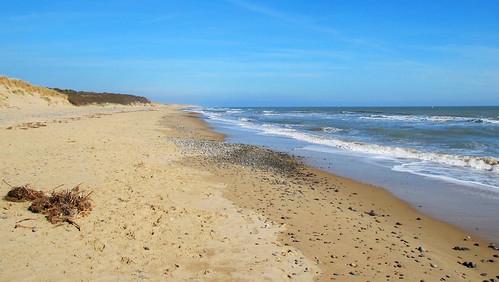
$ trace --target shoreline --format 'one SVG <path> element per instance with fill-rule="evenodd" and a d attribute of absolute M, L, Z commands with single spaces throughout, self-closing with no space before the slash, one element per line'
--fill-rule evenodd
<path fill-rule="evenodd" d="M 229 143 L 241 143 L 267 147 L 280 152 L 284 152 L 303 159 L 310 166 L 359 182 L 375 186 L 388 191 L 421 212 L 431 217 L 453 225 L 464 231 L 480 237 L 484 240 L 499 244 L 499 220 L 494 216 L 499 210 L 497 206 L 497 191 L 484 190 L 480 187 L 471 187 L 441 180 L 413 174 L 409 172 L 400 172 L 393 169 L 393 162 L 370 158 L 347 151 L 331 149 L 303 141 L 299 139 L 289 138 L 278 135 L 266 134 L 258 129 L 254 129 L 213 118 L 209 114 L 202 116 L 214 129 L 227 135 Z M 467 209 L 463 207 L 473 207 L 473 209 Z"/>
<path fill-rule="evenodd" d="M 414 205 L 407 201 L 397 196 L 392 192 L 388 189 L 382 186 L 366 182 L 345 176 L 338 175 L 333 172 L 327 170 L 314 165 L 309 163 L 304 164 L 311 170 L 315 170 L 321 174 L 335 176 L 333 177 L 339 178 L 364 186 L 380 190 L 384 193 L 388 193 L 392 197 L 396 198 L 404 204 L 415 212 L 420 213 L 436 221 L 449 225 L 453 227 L 462 233 L 471 235 L 476 238 L 478 238 L 483 242 L 489 241 L 474 230 L 467 230 L 461 227 L 456 225 L 434 217 L 430 214 L 423 211 L 418 210 Z M 195 117 L 202 120 L 202 126 L 204 126 L 211 130 L 216 134 L 220 134 L 219 140 L 226 142 L 227 136 L 226 134 L 219 132 L 203 118 L 202 114 L 195 112 L 190 112 L 188 108 L 186 109 L 181 109 L 187 111 Z M 283 152 L 301 161 L 303 157 L 299 157 L 294 155 L 290 155 L 289 153 Z M 253 145 L 259 147 L 263 147 L 260 145 Z M 268 149 L 276 151 L 271 148 Z M 263 146 L 265 148 L 269 147 Z"/>
<path fill-rule="evenodd" d="M 283 153 L 303 164 L 305 170 L 313 174 L 319 178 L 328 179 L 327 183 L 334 182 L 343 184 L 348 187 L 350 193 L 357 196 L 362 195 L 361 202 L 380 207 L 389 214 L 394 213 L 401 213 L 396 216 L 397 220 L 392 220 L 393 227 L 399 228 L 404 224 L 404 228 L 408 228 L 412 233 L 431 238 L 435 235 L 434 233 L 446 234 L 444 237 L 449 241 L 454 241 L 455 243 L 446 242 L 451 251 L 459 242 L 473 240 L 475 244 L 488 246 L 488 242 L 480 236 L 449 223 L 435 218 L 418 210 L 409 203 L 399 198 L 385 188 L 336 175 L 328 171 L 305 164 L 299 159 L 286 153 Z M 196 118 L 200 119 L 202 126 L 208 128 L 218 134 L 220 140 L 225 140 L 226 136 L 222 133 L 218 132 L 204 120 L 201 114 L 193 112 L 188 112 Z M 236 193 L 229 191 L 226 194 L 230 199 L 244 206 L 248 199 L 243 199 Z M 362 211 L 349 207 L 350 211 L 361 213 L 361 216 L 366 215 L 377 217 L 370 212 L 375 210 L 367 208 Z M 305 250 L 304 253 L 310 255 L 316 253 L 316 249 L 311 247 L 307 248 L 302 246 L 294 246 L 300 249 Z M 429 232 L 420 232 L 421 224 L 415 224 L 414 219 L 418 222 L 425 222 L 426 229 L 433 229 Z M 279 217 L 271 212 L 264 214 L 275 220 L 279 220 Z M 288 240 L 287 244 L 292 244 L 296 240 L 293 236 L 291 241 Z M 264 208 L 254 206 L 253 208 L 261 212 Z M 411 240 L 416 241 L 420 240 L 419 236 L 414 236 Z M 282 240 L 286 241 L 286 236 L 282 236 Z M 445 249 L 440 246 L 435 245 L 436 248 Z M 359 274 L 348 273 L 354 276 Z M 288 234 L 296 234 L 289 231 Z M 334 277 L 335 272 L 325 274 L 333 274 Z M 418 245 L 416 249 L 422 246 Z M 407 243 L 404 239 L 400 239 Z"/>
<path fill-rule="evenodd" d="M 5 241 L 0 247 L 0 269 L 8 270 L 0 273 L 0 280 L 71 280 L 77 277 L 82 279 L 169 280 L 250 280 L 351 281 L 384 281 L 392 279 L 466 281 L 497 279 L 498 252 L 487 247 L 487 243 L 477 238 L 467 238 L 466 234 L 452 226 L 424 216 L 382 189 L 362 184 L 305 166 L 287 155 L 254 146 L 228 144 L 197 115 L 181 111 L 181 106 L 155 105 L 151 110 L 89 115 L 82 108 L 78 118 L 58 120 L 56 107 L 41 127 L 29 127 L 25 130 L 0 128 L 0 147 L 9 149 L 1 151 L 0 177 L 15 185 L 32 184 L 38 189 L 48 191 L 62 183 L 66 187 L 83 182 L 83 189 L 93 191 L 94 209 L 90 215 L 78 219 L 81 232 L 69 225 L 53 226 L 41 215 L 29 213 L 26 203 L 0 202 L 0 235 Z M 16 222 L 30 217 L 35 231 L 14 227 Z M 476 264 L 476 269 L 459 264 L 470 261 Z M 9 187 L 1 183 L 0 193 L 5 194 Z M 469 250 L 452 250 L 455 245 Z"/>

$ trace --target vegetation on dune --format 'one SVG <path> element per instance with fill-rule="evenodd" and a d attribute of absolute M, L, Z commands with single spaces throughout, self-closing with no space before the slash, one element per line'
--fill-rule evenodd
<path fill-rule="evenodd" d="M 0 86 L 3 86 L 7 92 L 0 92 L 0 97 L 3 101 L 7 98 L 6 94 L 11 93 L 17 95 L 37 95 L 41 98 L 49 102 L 53 100 L 54 101 L 65 101 L 67 96 L 55 90 L 40 86 L 36 86 L 24 81 L 3 76 L 0 76 Z"/>
<path fill-rule="evenodd" d="M 26 95 L 38 96 L 50 103 L 54 102 L 57 103 L 69 103 L 76 106 L 80 106 L 96 104 L 118 104 L 123 105 L 146 104 L 152 103 L 147 98 L 140 96 L 117 93 L 109 93 L 105 92 L 101 93 L 86 91 L 78 91 L 70 89 L 50 88 L 32 85 L 29 83 L 21 80 L 9 78 L 4 76 L 0 76 L 0 84 L 4 89 L 6 91 L 0 92 L 0 99 L 4 105 L 9 93 L 17 96 Z"/>
<path fill-rule="evenodd" d="M 104 104 L 108 103 L 115 104 L 127 105 L 140 104 L 147 104 L 151 102 L 145 97 L 126 94 L 108 93 L 106 92 L 100 93 L 84 91 L 79 91 L 68 89 L 50 88 L 60 93 L 68 96 L 68 101 L 72 104 L 78 106 L 88 105 L 93 104 Z"/>

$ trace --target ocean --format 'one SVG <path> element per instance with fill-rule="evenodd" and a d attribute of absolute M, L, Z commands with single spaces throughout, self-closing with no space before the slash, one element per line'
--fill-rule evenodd
<path fill-rule="evenodd" d="M 265 146 L 305 158 L 308 163 L 337 174 L 368 183 L 385 187 L 393 193 L 417 207 L 425 207 L 424 212 L 472 230 L 488 230 L 484 236 L 499 240 L 499 228 L 490 228 L 490 223 L 499 226 L 499 221 L 495 218 L 499 211 L 499 107 L 250 107 L 197 107 L 189 110 L 200 113 L 217 130 L 227 135 L 229 142 L 245 143 Z M 470 206 L 477 212 L 461 211 L 464 205 Z M 467 218 L 474 218 L 471 224 Z"/>
<path fill-rule="evenodd" d="M 259 134 L 281 136 L 304 141 L 312 145 L 320 145 L 310 149 L 319 150 L 338 149 L 367 157 L 388 159 L 393 161 L 391 169 L 432 177 L 495 189 L 499 189 L 499 107 L 469 107 L 355 108 L 315 107 L 313 108 L 207 108 L 200 110 L 210 119 L 230 123 L 244 128 L 253 129 Z"/>

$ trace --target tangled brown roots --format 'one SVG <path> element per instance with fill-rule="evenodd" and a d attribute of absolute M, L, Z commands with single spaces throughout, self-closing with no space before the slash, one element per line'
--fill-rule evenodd
<path fill-rule="evenodd" d="M 92 206 L 90 196 L 92 192 L 86 193 L 80 191 L 80 185 L 77 186 L 70 190 L 55 191 L 48 195 L 40 191 L 32 189 L 30 185 L 25 185 L 18 187 L 14 187 L 7 193 L 6 200 L 18 202 L 23 201 L 31 201 L 32 203 L 28 209 L 35 213 L 41 213 L 45 215 L 48 221 L 54 224 L 58 223 L 67 222 L 80 229 L 79 225 L 74 221 L 76 217 L 86 215 L 92 210 Z"/>
<path fill-rule="evenodd" d="M 42 191 L 38 191 L 31 188 L 32 187 L 28 184 L 26 185 L 12 188 L 7 194 L 5 197 L 6 200 L 16 202 L 32 201 L 38 198 L 45 196 L 45 195 Z"/>

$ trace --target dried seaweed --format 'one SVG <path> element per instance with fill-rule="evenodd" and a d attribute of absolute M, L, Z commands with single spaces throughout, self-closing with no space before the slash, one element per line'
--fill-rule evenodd
<path fill-rule="evenodd" d="M 17 202 L 32 201 L 40 197 L 44 197 L 44 193 L 42 191 L 38 191 L 34 189 L 28 184 L 24 185 L 25 186 L 14 187 L 7 182 L 8 181 L 3 180 L 4 183 L 8 185 L 11 189 L 7 194 L 5 197 L 6 200 L 14 202 Z"/>
<path fill-rule="evenodd" d="M 68 222 L 69 223 L 74 224 L 74 218 L 80 215 L 84 216 L 90 212 L 92 208 L 91 202 L 89 197 L 91 192 L 86 194 L 80 191 L 78 185 L 76 187 L 70 190 L 52 192 L 50 196 L 39 198 L 32 202 L 31 206 L 29 208 L 32 212 L 45 214 L 48 220 L 52 223 Z"/>
<path fill-rule="evenodd" d="M 70 190 L 54 191 L 49 195 L 33 189 L 28 185 L 17 187 L 12 187 L 5 198 L 6 200 L 19 202 L 20 201 L 30 201 L 32 202 L 28 209 L 34 213 L 40 213 L 45 215 L 48 221 L 54 224 L 66 222 L 72 224 L 80 231 L 80 226 L 75 222 L 75 218 L 79 216 L 85 216 L 92 210 L 92 206 L 90 196 L 92 192 L 86 193 L 80 191 L 80 184 Z"/>
<path fill-rule="evenodd" d="M 9 191 L 5 197 L 6 200 L 16 202 L 32 201 L 39 198 L 44 196 L 44 194 L 42 191 L 38 191 L 31 188 L 28 183 L 28 185 L 21 186 L 19 187 L 15 187 Z"/>

